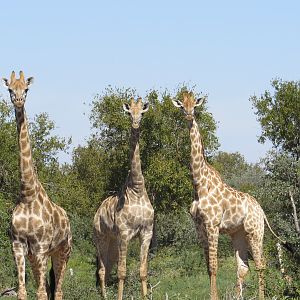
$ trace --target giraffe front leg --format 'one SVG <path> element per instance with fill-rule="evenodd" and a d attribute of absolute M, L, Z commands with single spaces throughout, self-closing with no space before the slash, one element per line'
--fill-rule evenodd
<path fill-rule="evenodd" d="M 203 248 L 207 266 L 207 270 L 210 280 L 210 300 L 217 300 L 218 296 L 216 280 L 217 270 L 217 255 L 218 239 L 219 231 L 218 227 L 211 226 L 205 225 L 201 218 L 195 218 L 194 220 L 198 237 Z"/>
<path fill-rule="evenodd" d="M 119 260 L 118 263 L 118 300 L 122 300 L 123 299 L 123 295 L 124 283 L 126 276 L 126 263 L 128 244 L 128 234 L 124 233 L 121 233 L 118 243 Z"/>
<path fill-rule="evenodd" d="M 207 232 L 207 249 L 208 253 L 207 257 L 208 261 L 208 271 L 210 279 L 210 286 L 211 300 L 218 300 L 217 281 L 216 283 L 217 270 L 218 266 L 217 261 L 217 254 L 218 242 L 219 228 L 217 227 L 210 226 L 206 228 Z"/>
<path fill-rule="evenodd" d="M 27 298 L 27 294 L 25 284 L 25 259 L 24 246 L 21 242 L 16 241 L 14 242 L 13 243 L 13 252 L 16 265 L 18 274 L 18 292 L 17 299 L 20 300 L 26 300 Z"/>
<path fill-rule="evenodd" d="M 147 265 L 147 261 L 149 249 L 150 244 L 153 232 L 151 227 L 151 229 L 147 230 L 148 231 L 141 232 L 141 241 L 140 260 L 140 274 L 142 293 L 142 297 L 146 299 L 147 293 L 147 272 L 148 274 Z"/>
<path fill-rule="evenodd" d="M 40 300 L 48 300 L 47 288 L 45 287 L 47 286 L 46 275 L 47 266 L 48 256 L 47 256 L 43 254 L 36 255 L 36 258 L 35 258 L 38 270 L 38 282 L 37 299 Z"/>
<path fill-rule="evenodd" d="M 35 280 L 37 285 L 39 285 L 39 281 L 40 275 L 39 270 L 39 266 L 37 262 L 36 257 L 32 255 L 28 255 L 28 258 L 31 265 L 32 270 L 34 277 Z M 46 289 L 49 299 L 50 293 L 50 288 L 48 283 L 46 280 Z"/>

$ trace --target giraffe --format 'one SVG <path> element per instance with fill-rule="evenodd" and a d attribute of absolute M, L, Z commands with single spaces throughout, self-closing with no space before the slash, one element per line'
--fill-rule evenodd
<path fill-rule="evenodd" d="M 175 99 L 172 100 L 173 104 L 182 110 L 188 123 L 191 143 L 191 173 L 195 195 L 190 209 L 190 213 L 194 221 L 199 239 L 204 249 L 207 266 L 208 274 L 210 278 L 210 296 L 212 300 L 218 299 L 217 285 L 216 281 L 217 269 L 217 257 L 218 239 L 219 233 L 230 234 L 235 252 L 237 267 L 237 283 L 236 290 L 238 299 L 242 297 L 242 285 L 249 268 L 248 261 L 248 247 L 251 250 L 255 264 L 259 279 L 259 300 L 264 299 L 264 275 L 265 263 L 263 255 L 264 220 L 272 233 L 278 238 L 272 230 L 270 226 L 263 210 L 255 198 L 246 193 L 241 192 L 234 189 L 222 181 L 221 177 L 217 171 L 207 163 L 204 152 L 204 147 L 198 125 L 194 116 L 194 108 L 202 105 L 206 97 L 195 99 L 193 92 L 184 92 L 182 101 Z"/>
<path fill-rule="evenodd" d="M 139 97 L 136 103 L 132 97 L 129 105 L 124 103 L 123 107 L 124 111 L 130 115 L 131 119 L 130 154 L 130 171 L 126 181 L 121 191 L 115 195 L 109 197 L 103 201 L 95 215 L 94 220 L 94 239 L 97 251 L 98 274 L 100 281 L 101 295 L 107 299 L 105 286 L 112 267 L 114 263 L 118 262 L 118 267 L 117 271 L 118 277 L 118 300 L 123 299 L 123 292 L 124 282 L 126 275 L 126 260 L 128 243 L 134 237 L 139 235 L 141 245 L 140 252 L 140 277 L 143 297 L 147 296 L 147 260 L 149 247 L 153 232 L 154 212 L 146 191 L 141 166 L 139 146 L 140 126 L 140 122 L 143 114 L 147 111 L 149 107 L 148 103 L 142 103 L 142 99 Z"/>
<path fill-rule="evenodd" d="M 13 211 L 10 232 L 14 257 L 18 273 L 18 299 L 23 300 L 27 299 L 27 294 L 25 284 L 25 257 L 27 256 L 31 265 L 34 276 L 38 286 L 37 297 L 40 300 L 47 300 L 51 292 L 51 299 L 61 300 L 63 296 L 62 289 L 62 283 L 65 270 L 71 248 L 71 234 L 69 221 L 65 211 L 60 207 L 52 202 L 47 195 L 45 190 L 39 180 L 33 162 L 27 120 L 24 106 L 29 87 L 33 82 L 33 77 L 29 77 L 26 81 L 22 71 L 20 71 L 18 80 L 13 70 L 10 80 L 3 78 L 4 85 L 9 91 L 11 100 L 14 106 L 17 126 L 19 149 L 20 178 L 21 180 L 19 196 L 17 200 L 17 204 Z M 50 272 L 50 288 L 46 280 L 47 262 L 50 255 L 52 262 L 52 268 Z"/>

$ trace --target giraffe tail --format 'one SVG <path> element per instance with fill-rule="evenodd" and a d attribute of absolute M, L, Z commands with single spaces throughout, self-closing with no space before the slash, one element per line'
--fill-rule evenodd
<path fill-rule="evenodd" d="M 100 269 L 98 257 L 96 254 L 96 270 L 95 274 L 96 280 L 96 287 L 99 287 L 100 286 L 99 271 L 99 267 Z"/>
<path fill-rule="evenodd" d="M 153 232 L 149 248 L 149 252 L 153 255 L 155 255 L 157 252 L 158 243 L 157 238 L 157 231 L 156 216 L 154 216 L 153 228 Z"/>
<path fill-rule="evenodd" d="M 55 286 L 55 273 L 54 275 L 53 263 L 49 272 L 49 282 L 50 294 L 50 298 L 48 299 L 53 300 L 54 300 Z"/>
<path fill-rule="evenodd" d="M 286 244 L 286 241 L 281 239 L 280 237 L 276 235 L 274 231 L 272 229 L 264 212 L 264 220 L 266 223 L 268 227 L 271 232 L 281 243 Z"/>

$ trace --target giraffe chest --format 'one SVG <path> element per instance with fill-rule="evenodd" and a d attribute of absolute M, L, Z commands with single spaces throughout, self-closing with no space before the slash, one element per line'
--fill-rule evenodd
<path fill-rule="evenodd" d="M 53 245 L 59 243 L 69 231 L 69 225 L 67 219 L 63 225 L 61 221 L 57 226 L 56 222 L 61 219 L 55 205 L 46 199 L 42 206 L 40 202 L 33 202 L 28 205 L 19 204 L 15 209 L 13 213 L 11 229 L 12 233 L 12 239 L 20 241 L 28 246 L 28 252 L 34 253 L 38 251 L 43 251 L 47 252 Z"/>
<path fill-rule="evenodd" d="M 51 222 L 50 217 L 48 221 L 43 220 L 43 212 L 41 211 L 38 215 L 25 210 L 23 213 L 14 213 L 13 215 L 11 228 L 13 240 L 17 240 L 22 242 L 27 245 L 29 252 L 36 252 L 37 247 L 43 246 L 47 247 L 51 240 L 54 232 Z"/>
<path fill-rule="evenodd" d="M 126 201 L 125 205 L 124 205 L 123 209 L 116 213 L 116 225 L 119 229 L 124 230 L 127 228 L 130 228 L 138 231 L 139 230 L 145 227 L 152 226 L 153 222 L 154 215 L 154 211 L 150 202 L 148 199 L 141 198 L 140 201 L 133 201 L 131 198 L 131 201 Z"/>

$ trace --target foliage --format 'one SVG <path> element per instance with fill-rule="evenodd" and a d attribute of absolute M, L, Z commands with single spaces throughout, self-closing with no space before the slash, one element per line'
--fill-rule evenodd
<path fill-rule="evenodd" d="M 153 90 L 148 93 L 144 100 L 150 102 L 150 110 L 144 115 L 141 127 L 141 136 L 140 141 L 142 166 L 147 186 L 148 193 L 157 211 L 165 211 L 171 207 L 175 210 L 188 205 L 192 198 L 192 187 L 188 168 L 190 159 L 189 137 L 186 122 L 180 111 L 173 106 L 170 98 L 177 97 L 181 98 L 182 92 L 187 88 L 181 87 L 174 96 L 166 91 L 160 94 Z M 92 104 L 92 110 L 90 118 L 94 132 L 89 141 L 87 147 L 80 147 L 75 150 L 74 167 L 83 183 L 91 192 L 94 188 L 99 195 L 107 195 L 111 192 L 119 190 L 124 183 L 129 170 L 129 147 L 130 119 L 123 112 L 122 105 L 137 93 L 132 89 L 118 89 L 108 88 L 103 95 L 96 96 Z M 204 108 L 197 113 L 197 118 L 201 123 L 202 133 L 208 156 L 212 154 L 219 145 L 215 134 L 216 124 L 211 114 Z M 86 170 L 86 162 L 89 162 L 89 170 Z"/>
<path fill-rule="evenodd" d="M 266 174 L 263 179 L 262 184 L 256 191 L 258 197 L 262 199 L 265 210 L 271 219 L 275 229 L 287 240 L 285 247 L 289 252 L 289 257 L 287 257 L 285 262 L 291 276 L 297 281 L 299 281 L 299 264 L 300 258 L 299 254 L 300 240 L 299 234 L 296 229 L 294 217 L 295 213 L 292 207 L 289 191 L 292 192 L 296 208 L 296 214 L 299 219 L 300 189 L 300 164 L 299 160 L 300 156 L 300 81 L 283 81 L 279 79 L 275 79 L 271 83 L 274 93 L 272 94 L 268 91 L 259 97 L 253 96 L 250 99 L 255 109 L 255 113 L 262 128 L 262 133 L 258 141 L 263 142 L 267 139 L 271 141 L 275 149 L 264 159 L 264 167 Z"/>
<path fill-rule="evenodd" d="M 243 155 L 237 152 L 233 153 L 229 153 L 220 151 L 212 157 L 212 165 L 218 170 L 222 177 L 225 182 L 229 185 L 238 190 L 252 194 L 255 190 L 261 183 L 262 177 L 264 176 L 264 172 L 259 164 L 251 164 L 247 163 Z"/>
<path fill-rule="evenodd" d="M 264 167 L 266 174 L 263 178 L 262 185 L 256 189 L 256 197 L 261 200 L 265 212 L 275 232 L 288 242 L 283 246 L 288 251 L 284 253 L 284 263 L 287 274 L 293 278 L 293 285 L 298 282 L 300 282 L 299 271 L 300 253 L 300 241 L 299 236 L 296 231 L 289 194 L 289 190 L 291 186 L 295 186 L 299 184 L 300 163 L 295 161 L 294 157 L 287 153 L 281 152 L 271 151 L 268 156 L 264 159 Z M 265 243 L 271 257 L 277 256 L 274 245 L 274 237 L 267 239 Z M 299 208 L 300 200 L 300 196 L 299 189 L 293 189 L 294 198 L 296 206 Z M 270 234 L 268 229 L 266 233 Z M 277 265 L 277 261 L 273 262 Z"/>
<path fill-rule="evenodd" d="M 30 123 L 29 129 L 32 142 L 33 154 L 36 166 L 40 173 L 45 167 L 49 167 L 52 163 L 52 165 L 58 165 L 58 153 L 61 151 L 66 152 L 68 149 L 68 147 L 71 143 L 71 138 L 67 139 L 58 137 L 57 135 L 52 135 L 52 132 L 55 128 L 55 123 L 49 119 L 49 117 L 46 113 L 42 113 L 34 117 L 34 121 Z"/>
<path fill-rule="evenodd" d="M 263 143 L 267 138 L 271 141 L 275 147 L 279 147 L 293 155 L 298 159 L 300 158 L 300 81 L 284 81 L 276 79 L 271 82 L 274 93 L 273 95 L 268 91 L 259 97 L 253 95 L 250 99 L 255 109 L 255 113 L 262 128 L 262 133 L 259 139 L 259 141 Z"/>
<path fill-rule="evenodd" d="M 105 160 L 107 156 L 105 152 L 96 140 L 91 139 L 86 146 L 80 146 L 75 149 L 73 153 L 73 163 L 72 167 L 73 172 L 77 179 L 88 193 L 90 201 L 90 206 L 95 212 L 99 205 L 101 200 L 102 200 L 109 194 L 116 190 L 110 190 L 108 181 L 112 175 L 109 170 L 109 166 Z"/>
<path fill-rule="evenodd" d="M 4 101 L 0 101 L 0 150 L 0 192 L 4 193 L 4 198 L 15 198 L 18 194 L 16 191 L 19 185 L 18 180 L 19 173 L 18 172 L 19 167 L 18 162 L 18 148 L 16 138 L 16 127 L 12 107 L 8 103 Z"/>
<path fill-rule="evenodd" d="M 86 145 L 77 147 L 73 153 L 71 164 L 60 164 L 58 158 L 59 152 L 68 150 L 71 140 L 54 135 L 55 123 L 44 113 L 35 117 L 29 128 L 34 159 L 38 171 L 38 175 L 48 194 L 53 201 L 65 208 L 70 218 L 74 243 L 73 251 L 68 267 L 64 284 L 65 298 L 70 299 L 99 299 L 99 292 L 95 286 L 95 249 L 92 242 L 92 221 L 96 210 L 105 197 L 121 188 L 128 173 L 130 119 L 123 113 L 122 104 L 137 94 L 134 89 L 114 89 L 109 87 L 104 93 L 96 96 L 92 104 L 90 119 L 93 131 Z M 193 191 L 189 172 L 190 146 L 187 124 L 181 112 L 173 107 L 171 99 L 175 97 L 180 98 L 186 87 L 182 87 L 174 93 L 150 90 L 144 100 L 150 102 L 150 108 L 142 120 L 140 145 L 143 172 L 146 180 L 147 190 L 156 212 L 156 225 L 157 251 L 150 255 L 149 276 L 150 287 L 161 282 L 153 291 L 153 299 L 164 299 L 167 295 L 174 299 L 203 299 L 209 295 L 209 284 L 203 252 L 197 240 L 194 225 L 188 213 L 188 208 L 193 198 Z M 212 116 L 204 106 L 195 111 L 204 142 L 208 159 L 219 172 L 227 183 L 240 190 L 254 194 L 261 203 L 275 231 L 289 241 L 289 245 L 294 252 L 283 254 L 286 267 L 294 281 L 290 290 L 280 276 L 273 239 L 267 233 L 265 247 L 268 264 L 266 280 L 267 296 L 280 298 L 296 296 L 299 291 L 299 266 L 293 262 L 298 259 L 300 247 L 299 238 L 295 233 L 288 192 L 289 187 L 293 187 L 296 204 L 299 208 L 299 164 L 295 157 L 295 146 L 289 142 L 290 135 L 281 130 L 281 138 L 275 137 L 276 145 L 288 150 L 287 153 L 280 151 L 269 154 L 261 165 L 248 164 L 240 153 L 215 152 L 219 145 L 215 134 L 216 124 Z M 12 107 L 4 101 L 0 101 L 0 259 L 2 263 L 0 270 L 0 288 L 16 286 L 16 273 L 7 232 L 14 203 L 18 194 L 19 182 L 18 145 L 16 135 L 16 126 Z M 221 235 L 219 242 L 219 265 L 218 282 L 223 299 L 233 299 L 235 268 L 233 252 L 229 239 Z M 131 243 L 128 260 L 128 274 L 125 291 L 126 298 L 139 297 L 140 289 L 138 264 L 139 246 L 137 241 Z M 287 92 L 290 98 L 294 99 L 289 93 L 298 90 L 278 80 L 276 94 L 271 98 L 274 103 L 280 98 L 277 108 L 280 113 L 284 97 L 280 93 Z M 254 298 L 257 292 L 257 281 L 256 272 L 250 272 L 246 280 L 246 298 Z M 116 272 L 114 270 L 111 285 L 107 288 L 110 298 L 116 298 L 117 282 Z M 28 278 L 29 297 L 33 298 L 35 293 L 31 272 L 28 270 Z M 264 138 L 271 138 L 271 131 L 266 131 Z M 257 113 L 262 119 L 268 112 L 261 110 L 265 115 Z M 266 100 L 266 94 L 255 102 Z M 75 272 L 72 277 L 69 268 Z"/>
<path fill-rule="evenodd" d="M 192 245 L 197 243 L 197 240 L 195 227 L 190 216 L 186 211 L 182 210 L 182 211 L 173 213 L 169 213 L 165 214 L 161 213 L 156 214 L 156 229 L 157 243 L 159 248 L 168 246 L 172 245 L 174 246 L 176 245 L 179 249 L 188 245 Z"/>

